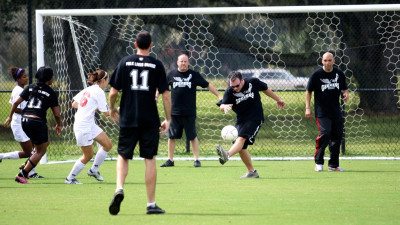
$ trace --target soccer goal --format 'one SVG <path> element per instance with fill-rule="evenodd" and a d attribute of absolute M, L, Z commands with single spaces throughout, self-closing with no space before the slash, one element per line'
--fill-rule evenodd
<path fill-rule="evenodd" d="M 226 76 L 232 70 L 248 71 L 247 76 L 257 76 L 271 86 L 287 103 L 285 110 L 278 110 L 270 99 L 263 97 L 266 121 L 257 138 L 257 145 L 252 147 L 253 154 L 268 156 L 310 156 L 310 151 L 313 147 L 312 141 L 315 137 L 315 126 L 304 118 L 304 93 L 306 81 L 320 63 L 322 54 L 327 51 L 334 51 L 336 65 L 345 72 L 351 92 L 351 102 L 342 107 L 346 118 L 345 126 L 346 142 L 356 155 L 379 155 L 383 152 L 378 149 L 376 153 L 364 152 L 364 146 L 373 140 L 364 110 L 372 111 L 372 100 L 381 107 L 399 107 L 398 87 L 400 43 L 400 3 L 390 5 L 361 5 L 262 7 L 179 8 L 36 10 L 36 34 L 37 66 L 48 65 L 53 67 L 56 72 L 55 88 L 59 91 L 65 129 L 61 137 L 53 137 L 49 153 L 50 159 L 63 159 L 80 153 L 80 149 L 76 147 L 72 128 L 74 113 L 70 106 L 72 97 L 86 85 L 86 73 L 100 67 L 111 74 L 121 57 L 134 53 L 133 41 L 137 33 L 142 30 L 149 30 L 153 37 L 152 55 L 163 62 L 168 72 L 176 67 L 176 60 L 179 53 L 184 50 L 190 54 L 191 68 L 198 71 L 217 87 L 221 92 L 227 87 Z M 202 155 L 213 154 L 215 144 L 221 141 L 220 131 L 224 126 L 235 123 L 234 113 L 223 115 L 215 105 L 216 100 L 212 94 L 199 88 L 197 102 L 198 135 L 201 142 Z M 118 126 L 106 118 L 99 116 L 98 121 L 117 144 Z M 166 137 L 160 141 L 160 154 L 166 154 Z M 183 140 L 177 147 L 178 152 L 186 147 Z M 374 100 L 369 99 L 373 91 Z"/>

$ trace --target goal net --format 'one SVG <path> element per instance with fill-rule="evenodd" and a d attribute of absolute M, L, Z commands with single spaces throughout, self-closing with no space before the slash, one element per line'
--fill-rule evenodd
<path fill-rule="evenodd" d="M 72 128 L 75 112 L 70 106 L 73 96 L 85 87 L 86 74 L 98 68 L 104 69 L 111 74 L 121 58 L 135 52 L 133 44 L 136 34 L 142 30 L 149 30 L 153 37 L 152 55 L 163 62 L 167 72 L 176 68 L 176 59 L 181 51 L 189 52 L 191 68 L 199 72 L 222 92 L 227 88 L 226 77 L 231 70 L 240 70 L 246 76 L 255 76 L 264 81 L 286 101 L 287 107 L 283 110 L 278 110 L 274 102 L 262 95 L 266 121 L 257 138 L 257 144 L 252 147 L 252 154 L 266 156 L 310 156 L 313 152 L 316 129 L 314 123 L 304 119 L 304 93 L 307 79 L 320 64 L 322 55 L 327 51 L 332 51 L 335 56 L 336 65 L 345 73 L 351 92 L 350 102 L 342 107 L 345 118 L 345 136 L 347 145 L 354 145 L 353 150 L 355 155 L 363 155 L 362 146 L 371 141 L 371 128 L 366 124 L 365 110 L 371 111 L 367 91 L 380 91 L 377 96 L 389 96 L 389 106 L 393 101 L 399 106 L 398 88 L 400 39 L 399 16 L 399 5 L 370 5 L 356 6 L 265 7 L 225 8 L 144 9 L 36 10 L 37 46 L 37 65 L 50 65 L 56 70 L 56 81 L 53 87 L 59 91 L 63 116 L 64 130 L 61 137 L 53 137 L 49 153 L 50 159 L 65 159 L 81 154 L 80 149 L 76 146 Z M 199 88 L 197 96 L 197 126 L 202 155 L 213 154 L 215 145 L 221 142 L 220 131 L 224 126 L 235 123 L 235 116 L 232 112 L 224 116 L 215 105 L 216 99 L 211 93 Z M 97 115 L 97 121 L 117 145 L 118 126 L 107 118 Z M 374 59 L 382 74 L 379 78 L 371 76 L 363 77 L 366 72 L 359 72 L 362 65 L 369 68 Z M 166 155 L 166 136 L 160 142 L 159 155 Z M 177 141 L 177 152 L 184 152 L 186 147 L 185 140 Z M 372 44 L 375 38 L 382 47 L 378 49 Z M 160 115 L 164 115 L 160 102 Z M 369 38 L 369 42 L 359 38 Z M 375 83 L 367 79 L 377 79 Z M 117 155 L 113 149 L 111 156 Z M 379 54 L 373 57 L 368 53 Z M 363 55 L 370 58 L 361 59 Z"/>

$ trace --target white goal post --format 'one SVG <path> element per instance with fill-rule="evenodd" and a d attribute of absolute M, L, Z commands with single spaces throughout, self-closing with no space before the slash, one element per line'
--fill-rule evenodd
<path fill-rule="evenodd" d="M 277 6 L 269 7 L 220 7 L 198 8 L 152 8 L 130 9 L 74 9 L 36 10 L 36 36 L 37 66 L 50 65 L 55 68 L 57 77 L 56 88 L 59 92 L 64 121 L 66 128 L 62 140 L 71 146 L 51 146 L 54 150 L 50 157 L 63 158 L 64 154 L 80 153 L 75 144 L 72 133 L 73 112 L 69 108 L 71 97 L 86 85 L 86 74 L 99 66 L 111 73 L 121 56 L 134 53 L 133 43 L 136 33 L 144 28 L 152 33 L 155 44 L 151 54 L 162 61 L 166 67 L 167 72 L 174 68 L 177 55 L 182 50 L 189 52 L 191 67 L 201 73 L 221 91 L 227 87 L 224 81 L 228 71 L 240 69 L 253 69 L 261 71 L 265 68 L 270 68 L 274 71 L 283 71 L 289 75 L 275 87 L 288 101 L 287 108 L 281 111 L 277 110 L 271 101 L 263 100 L 266 119 L 266 124 L 256 140 L 269 141 L 258 143 L 254 152 L 259 155 L 274 156 L 309 156 L 309 151 L 303 148 L 313 149 L 311 141 L 314 137 L 314 129 L 304 118 L 302 112 L 304 101 L 303 95 L 298 94 L 305 88 L 296 89 L 299 78 L 308 76 L 319 65 L 322 54 L 326 51 L 333 51 L 335 55 L 336 65 L 344 71 L 352 91 L 358 90 L 360 82 L 350 63 L 360 59 L 353 58 L 354 52 L 349 47 L 343 35 L 345 25 L 338 14 L 369 12 L 376 27 L 376 35 L 380 37 L 380 43 L 385 46 L 381 53 L 386 61 L 387 83 L 393 86 L 399 86 L 400 69 L 397 54 L 400 41 L 396 40 L 400 28 L 395 21 L 400 16 L 400 4 L 368 4 L 362 5 Z M 200 148 L 208 153 L 212 152 L 216 142 L 220 141 L 220 129 L 229 124 L 234 124 L 236 118 L 233 113 L 223 116 L 216 109 L 214 99 L 206 97 L 209 93 L 199 90 L 197 103 L 200 116 L 197 120 L 198 133 L 202 143 Z M 365 122 L 364 109 L 360 107 L 360 95 L 354 91 L 352 100 L 343 108 L 346 115 L 346 139 L 348 144 L 359 143 L 353 146 L 357 155 L 363 155 L 363 146 L 373 141 L 370 129 Z M 107 119 L 99 116 L 98 120 L 116 142 L 118 127 Z M 268 79 L 268 74 L 259 77 L 271 83 L 281 75 L 274 74 Z M 288 143 L 289 149 L 281 150 L 279 144 L 283 140 Z M 398 90 L 390 92 L 400 106 Z M 166 148 L 165 139 L 159 145 L 165 145 L 162 149 Z"/>

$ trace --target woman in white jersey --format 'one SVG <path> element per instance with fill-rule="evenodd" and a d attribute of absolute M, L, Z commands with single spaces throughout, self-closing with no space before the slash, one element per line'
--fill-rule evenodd
<path fill-rule="evenodd" d="M 21 121 L 21 115 L 22 109 L 26 107 L 27 102 L 23 101 L 17 108 L 12 118 L 11 123 L 11 128 L 13 133 L 14 139 L 20 143 L 22 150 L 3 153 L 0 153 L 0 163 L 4 159 L 14 159 L 27 158 L 32 155 L 33 145 L 29 137 L 25 133 L 22 128 Z M 25 69 L 16 67 L 12 67 L 8 70 L 10 74 L 16 82 L 16 86 L 13 88 L 9 102 L 12 106 L 19 97 L 24 88 L 28 83 L 28 77 L 25 71 Z M 36 173 L 35 169 L 32 169 L 29 174 L 29 178 L 44 178 L 44 177 Z"/>
<path fill-rule="evenodd" d="M 95 140 L 98 144 L 98 149 L 92 167 L 88 170 L 87 174 L 93 177 L 99 181 L 104 181 L 103 177 L 99 173 L 99 167 L 104 161 L 108 152 L 112 149 L 112 144 L 110 139 L 107 135 L 95 122 L 95 112 L 98 110 L 107 116 L 109 116 L 107 102 L 105 94 L 103 90 L 108 86 L 108 74 L 102 70 L 98 69 L 95 71 L 88 74 L 88 81 L 89 87 L 86 88 L 78 93 L 73 99 L 72 107 L 77 109 L 75 116 L 75 120 L 73 129 L 76 137 L 77 145 L 81 147 L 83 155 L 74 165 L 69 174 L 65 180 L 65 184 L 80 184 L 76 177 L 90 160 L 91 160 L 94 154 L 93 149 L 93 143 Z"/>

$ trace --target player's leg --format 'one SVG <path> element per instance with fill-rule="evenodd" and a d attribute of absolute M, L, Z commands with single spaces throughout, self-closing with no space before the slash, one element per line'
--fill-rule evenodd
<path fill-rule="evenodd" d="M 330 170 L 338 171 L 342 170 L 339 166 L 339 162 L 340 148 L 343 135 L 343 120 L 340 118 L 341 119 L 333 120 L 332 123 L 331 140 L 329 145 L 330 155 L 330 160 L 328 161 L 328 165 Z"/>
<path fill-rule="evenodd" d="M 25 133 L 22 128 L 21 124 L 12 124 L 11 127 L 13 134 L 15 140 L 20 143 L 22 150 L 15 151 L 3 153 L 0 153 L 0 160 L 5 159 L 14 159 L 27 158 L 32 155 L 31 154 L 33 147 L 31 142 L 29 138 Z"/>
<path fill-rule="evenodd" d="M 136 145 L 138 141 L 139 133 L 136 128 L 120 128 L 118 144 L 117 150 L 118 154 L 116 168 L 116 189 L 112 200 L 109 206 L 109 213 L 112 215 L 117 215 L 120 210 L 120 205 L 124 198 L 124 191 L 123 191 L 126 178 L 129 168 L 129 164 L 128 160 L 133 158 L 133 152 Z"/>
<path fill-rule="evenodd" d="M 32 169 L 34 169 L 39 162 L 40 160 L 46 152 L 49 142 L 45 142 L 40 144 L 35 144 L 36 148 L 36 149 L 35 153 L 30 156 L 25 164 L 24 169 L 23 167 L 17 175 L 15 179 L 16 182 L 24 184 L 27 183 L 27 178 L 29 178 L 29 174 Z"/>
<path fill-rule="evenodd" d="M 158 128 L 152 128 L 150 129 L 141 129 L 140 136 L 139 146 L 140 152 L 140 157 L 144 158 L 145 166 L 145 180 L 147 196 L 147 214 L 162 214 L 166 212 L 156 205 L 156 192 L 155 194 L 156 186 L 157 175 L 156 166 L 156 156 L 158 152 L 159 138 L 159 133 Z"/>
<path fill-rule="evenodd" d="M 176 139 L 180 139 L 182 137 L 183 131 L 183 125 L 181 120 L 180 117 L 176 116 L 172 116 L 171 119 L 170 126 L 168 132 L 168 160 L 161 165 L 161 167 L 173 167 L 174 165 L 174 154 L 176 143 Z"/>
<path fill-rule="evenodd" d="M 318 130 L 318 135 L 316 138 L 316 144 L 314 156 L 315 164 L 321 167 L 321 168 L 318 168 L 318 169 L 322 170 L 322 164 L 323 166 L 324 162 L 324 158 L 325 150 L 329 143 L 330 139 L 331 131 L 331 127 L 332 123 L 330 119 L 326 118 L 316 118 L 316 122 Z M 317 167 L 316 166 L 316 169 L 317 171 Z"/>
<path fill-rule="evenodd" d="M 88 170 L 88 175 L 94 177 L 99 181 L 103 181 L 104 180 L 102 176 L 101 176 L 99 172 L 99 168 L 106 158 L 108 154 L 112 147 L 112 144 L 110 139 L 105 132 L 104 132 L 99 128 L 101 131 L 95 138 L 96 143 L 97 141 L 98 150 L 95 156 L 94 161 L 92 167 Z"/>
<path fill-rule="evenodd" d="M 251 156 L 248 150 L 246 149 L 244 149 L 239 152 L 239 154 L 240 156 L 247 169 L 247 173 L 240 177 L 243 178 L 259 178 L 258 172 L 254 169 L 252 162 Z"/>
<path fill-rule="evenodd" d="M 128 173 L 129 166 L 128 159 L 127 159 L 120 155 L 119 154 L 117 158 L 116 171 L 116 176 L 117 174 L 116 183 L 116 189 L 112 200 L 109 206 L 109 213 L 112 215 L 116 215 L 118 214 L 120 210 L 120 206 L 124 198 L 124 185 L 126 177 Z"/>
<path fill-rule="evenodd" d="M 196 122 L 196 118 L 195 116 L 191 116 L 185 118 L 184 124 L 186 136 L 187 139 L 190 140 L 191 145 L 194 158 L 194 167 L 201 167 L 201 164 L 199 160 L 199 154 L 200 150 L 198 136 L 197 138 Z"/>
<path fill-rule="evenodd" d="M 69 184 L 80 184 L 80 183 L 76 178 L 84 168 L 86 164 L 90 161 L 93 156 L 93 147 L 92 145 L 89 145 L 85 146 L 81 146 L 81 149 L 83 154 L 81 158 L 76 161 L 67 177 L 66 178 L 64 182 L 64 183 Z"/>

